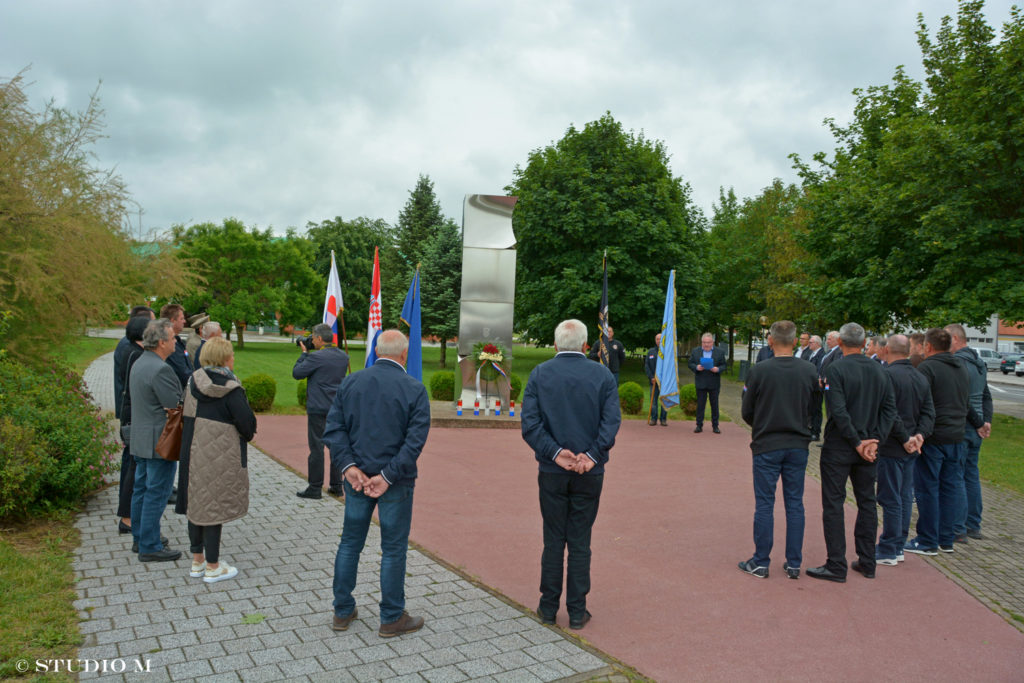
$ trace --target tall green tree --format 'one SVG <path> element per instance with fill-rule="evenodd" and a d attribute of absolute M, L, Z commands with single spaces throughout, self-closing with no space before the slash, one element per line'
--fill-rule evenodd
<path fill-rule="evenodd" d="M 135 250 L 122 227 L 130 197 L 122 180 L 113 171 L 98 167 L 91 147 L 103 136 L 103 111 L 95 93 L 80 113 L 48 105 L 38 112 L 29 106 L 22 74 L 0 82 L 0 312 L 9 311 L 9 327 L 0 340 L 14 359 L 43 364 L 72 333 L 80 333 L 88 321 L 104 322 L 127 314 L 127 305 L 141 303 L 148 295 L 180 293 L 191 281 L 186 265 L 169 249 Z"/>
<path fill-rule="evenodd" d="M 453 220 L 446 220 L 428 241 L 424 249 L 421 271 L 421 315 L 422 331 L 425 336 L 437 336 L 441 341 L 440 367 L 446 367 L 447 342 L 458 335 L 461 291 L 462 247 L 461 232 Z"/>
<path fill-rule="evenodd" d="M 807 191 L 809 264 L 823 283 L 808 288 L 816 308 L 835 322 L 852 319 L 880 330 L 896 324 L 925 324 L 955 321 L 982 324 L 994 313 L 1012 320 L 1024 319 L 1024 124 L 1024 16 L 1014 7 L 999 40 L 982 15 L 983 2 L 961 0 L 956 20 L 944 16 L 934 41 L 919 14 L 917 35 L 927 78 L 917 83 L 898 67 L 891 84 L 853 91 L 857 99 L 852 123 L 844 127 L 828 122 L 838 144 L 831 159 L 824 153 L 816 154 L 814 167 L 794 157 Z"/>
<path fill-rule="evenodd" d="M 554 328 L 562 319 L 577 318 L 587 323 L 594 341 L 601 290 L 602 255 L 607 249 L 609 280 L 609 318 L 617 337 L 629 348 L 649 346 L 661 325 L 666 283 L 671 269 L 676 269 L 677 323 L 681 339 L 698 331 L 707 307 L 702 286 L 703 217 L 690 200 L 690 186 L 671 174 L 664 144 L 627 131 L 608 113 L 579 130 L 570 126 L 561 141 L 531 152 L 525 167 L 516 167 L 513 181 L 505 190 L 519 197 L 512 219 L 517 241 L 516 328 L 539 342 L 552 343 Z"/>
<path fill-rule="evenodd" d="M 397 256 L 394 269 L 387 275 L 396 282 L 396 297 L 384 301 L 384 307 L 389 313 L 389 318 L 397 321 L 403 306 L 404 299 L 412 280 L 416 267 L 424 263 L 426 248 L 434 236 L 441 231 L 447 221 L 434 192 L 434 185 L 429 176 L 421 174 L 415 186 L 409 193 L 409 198 L 400 213 L 394 232 L 394 243 Z M 421 299 L 425 301 L 425 296 L 421 291 Z M 384 274 L 382 264 L 382 279 Z"/>
<path fill-rule="evenodd" d="M 312 315 L 304 324 L 309 327 L 321 321 L 323 299 L 330 268 L 330 253 L 334 251 L 345 304 L 344 317 L 347 335 L 351 338 L 366 332 L 369 299 L 371 286 L 374 247 L 380 247 L 380 264 L 382 276 L 382 298 L 385 303 L 386 325 L 394 325 L 398 321 L 393 316 L 391 304 L 405 293 L 396 277 L 406 269 L 394 245 L 394 229 L 382 219 L 359 217 L 349 221 L 336 217 L 320 223 L 307 223 L 307 235 L 313 247 L 314 259 L 312 265 L 318 275 L 310 298 L 317 303 Z"/>
<path fill-rule="evenodd" d="M 222 224 L 204 223 L 189 227 L 175 226 L 172 230 L 175 242 L 183 256 L 192 260 L 206 283 L 183 298 L 183 304 L 188 311 L 206 310 L 210 317 L 223 323 L 234 323 L 238 333 L 238 347 L 244 348 L 243 332 L 248 325 L 269 324 L 276 320 L 283 326 L 308 319 L 314 307 L 321 304 L 322 300 L 311 300 L 309 294 L 317 275 L 310 265 L 313 255 L 312 244 L 290 231 L 284 236 L 275 236 L 272 230 L 247 229 L 241 221 L 229 217 Z"/>

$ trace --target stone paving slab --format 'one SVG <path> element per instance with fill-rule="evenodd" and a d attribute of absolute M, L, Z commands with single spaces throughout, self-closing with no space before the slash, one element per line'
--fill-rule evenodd
<path fill-rule="evenodd" d="M 300 500 L 294 495 L 306 482 L 256 449 L 249 446 L 250 508 L 248 516 L 224 526 L 221 556 L 240 570 L 237 578 L 209 585 L 190 576 L 186 519 L 168 508 L 161 525 L 171 548 L 183 550 L 183 557 L 174 563 L 141 563 L 130 551 L 132 536 L 117 534 L 115 513 L 117 489 L 112 485 L 91 499 L 74 523 L 82 538 L 73 560 L 83 643 L 78 656 L 85 659 L 125 661 L 125 674 L 81 673 L 80 679 L 159 681 L 469 681 L 538 681 L 581 680 L 610 675 L 609 662 L 556 629 L 552 629 L 421 552 L 410 548 L 407 567 L 407 610 L 427 618 L 422 631 L 388 640 L 378 637 L 379 527 L 372 525 L 364 550 L 355 594 L 361 614 L 346 633 L 331 631 L 333 563 L 343 521 L 343 503 L 330 497 L 317 501 Z M 106 410 L 113 410 L 112 352 L 95 361 L 84 375 L 96 403 Z M 134 673 L 136 662 L 148 663 L 148 673 Z"/>

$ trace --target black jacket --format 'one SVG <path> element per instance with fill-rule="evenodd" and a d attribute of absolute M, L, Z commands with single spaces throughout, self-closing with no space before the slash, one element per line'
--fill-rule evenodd
<path fill-rule="evenodd" d="M 955 357 L 961 359 L 968 371 L 969 381 L 969 405 L 981 418 L 984 422 L 991 423 L 993 418 L 993 406 L 991 394 L 987 382 L 987 366 L 974 349 L 965 346 L 954 353 Z M 977 446 L 981 444 L 981 438 L 974 427 L 968 426 L 965 432 L 965 438 Z"/>
<path fill-rule="evenodd" d="M 880 445 L 888 436 L 897 413 L 892 385 L 881 366 L 860 353 L 842 357 L 842 362 L 833 362 L 827 367 L 825 394 L 829 418 L 824 431 L 823 454 L 829 451 L 847 453 L 865 439 L 878 439 Z"/>
<path fill-rule="evenodd" d="M 608 353 L 607 366 L 610 372 L 614 373 L 618 373 L 625 360 L 625 350 L 623 344 L 618 340 L 613 338 L 607 343 Z M 600 340 L 591 347 L 588 357 L 593 360 L 600 360 Z"/>
<path fill-rule="evenodd" d="M 879 456 L 904 458 L 912 456 L 902 446 L 912 436 L 919 433 L 926 438 L 930 435 L 934 425 L 935 413 L 928 380 L 906 359 L 892 362 L 884 367 L 893 387 L 897 413 L 890 436 L 879 447 Z"/>
<path fill-rule="evenodd" d="M 185 348 L 185 344 L 177 334 L 175 337 L 175 351 L 166 359 L 166 363 L 171 366 L 179 380 L 183 389 L 187 385 L 188 379 L 194 370 L 191 360 Z"/>
<path fill-rule="evenodd" d="M 372 366 L 354 373 L 344 379 L 335 395 L 327 418 L 323 441 L 330 449 L 332 465 L 342 471 L 353 465 L 371 477 L 379 473 L 389 484 L 414 486 L 418 474 L 417 460 L 426 442 L 430 426 L 430 407 L 426 389 L 422 383 L 406 373 L 401 365 L 389 359 L 379 358 Z"/>
<path fill-rule="evenodd" d="M 942 352 L 925 358 L 917 368 L 926 378 L 929 384 L 935 410 L 935 425 L 931 436 L 926 439 L 926 444 L 935 445 L 945 445 L 958 443 L 964 440 L 966 426 L 968 422 L 976 428 L 983 426 L 984 421 L 969 405 L 969 375 L 961 360 L 948 352 Z"/>
<path fill-rule="evenodd" d="M 345 377 L 349 363 L 349 356 L 338 347 L 331 346 L 315 351 L 301 354 L 293 367 L 293 378 L 297 380 L 307 378 L 306 401 L 306 414 L 326 415 L 329 411 L 338 388 Z"/>
<path fill-rule="evenodd" d="M 533 449 L 540 472 L 567 473 L 553 459 L 563 447 L 575 453 L 586 453 L 595 462 L 595 466 L 583 476 L 602 474 L 621 422 L 621 415 L 618 394 L 614 379 L 607 369 L 588 362 L 580 352 L 560 352 L 555 357 L 535 367 L 531 373 L 524 394 L 521 413 L 521 428 L 523 439 Z"/>
<path fill-rule="evenodd" d="M 695 388 L 700 389 L 719 389 L 721 385 L 721 373 L 726 367 L 726 354 L 716 346 L 711 349 L 713 365 L 720 370 L 716 373 L 712 372 L 700 362 L 704 353 L 702 347 L 697 347 L 691 351 L 688 361 L 688 368 L 695 373 Z M 705 369 L 697 371 L 698 364 Z"/>
<path fill-rule="evenodd" d="M 754 455 L 782 449 L 807 449 L 811 438 L 810 421 L 812 408 L 811 395 L 817 388 L 817 376 L 813 365 L 795 357 L 785 356 L 772 358 L 756 364 L 750 368 L 743 391 L 742 402 L 742 417 L 752 428 L 751 450 Z"/>

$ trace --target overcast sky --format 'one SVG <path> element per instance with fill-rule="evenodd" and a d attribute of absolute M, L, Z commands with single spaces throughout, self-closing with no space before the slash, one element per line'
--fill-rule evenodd
<path fill-rule="evenodd" d="M 143 211 L 145 230 L 237 217 L 249 225 L 281 230 L 331 218 L 365 216 L 395 221 L 420 173 L 430 175 L 445 213 L 460 222 L 466 193 L 500 194 L 531 151 L 560 139 L 570 124 L 580 128 L 609 110 L 622 125 L 666 144 L 673 173 L 692 185 L 694 202 L 709 215 L 720 186 L 732 186 L 740 197 L 754 196 L 776 177 L 796 181 L 787 155 L 796 152 L 805 158 L 834 145 L 822 119 L 848 120 L 853 108 L 852 88 L 889 83 L 896 66 L 903 63 L 914 78 L 923 76 L 915 36 L 917 12 L 923 12 L 933 35 L 943 15 L 956 14 L 955 0 L 894 0 L 741 2 L 528 0 L 498 3 L 481 0 L 338 2 L 71 0 L 0 0 L 0 78 L 9 78 L 28 66 L 29 98 L 39 108 L 50 98 L 70 109 L 83 109 L 98 85 L 109 137 L 95 148 L 103 167 L 116 167 Z M 986 10 L 991 25 L 1002 27 L 1012 2 L 989 1 Z"/>

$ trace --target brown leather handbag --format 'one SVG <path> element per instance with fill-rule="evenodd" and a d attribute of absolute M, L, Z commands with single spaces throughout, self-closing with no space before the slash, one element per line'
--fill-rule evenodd
<path fill-rule="evenodd" d="M 155 451 L 162 459 L 175 462 L 179 461 L 182 438 L 183 422 L 183 407 L 180 402 L 176 408 L 166 409 L 167 419 L 164 427 L 155 447 Z"/>

